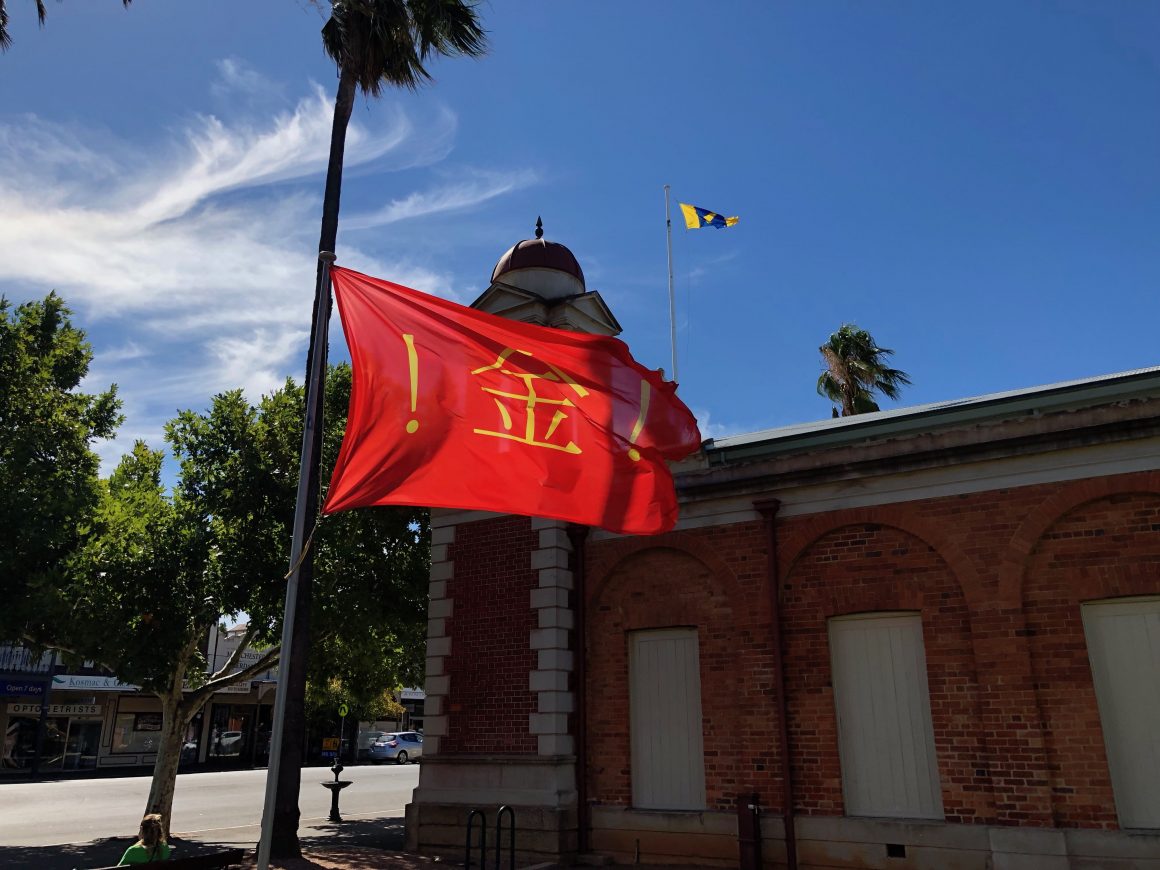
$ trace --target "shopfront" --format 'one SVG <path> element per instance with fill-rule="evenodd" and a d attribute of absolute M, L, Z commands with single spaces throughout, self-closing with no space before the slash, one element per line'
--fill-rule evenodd
<path fill-rule="evenodd" d="M 163 715 L 159 699 L 149 694 L 124 694 L 116 697 L 108 716 L 108 730 L 99 761 L 99 767 L 116 767 L 153 764 L 163 742 Z M 202 714 L 198 715 L 186 726 L 180 762 L 184 767 L 196 762 L 202 727 Z"/>
<path fill-rule="evenodd" d="M 39 771 L 50 771 L 96 769 L 102 722 L 102 706 L 90 700 L 88 703 L 49 704 L 47 708 L 41 745 Z M 41 721 L 41 703 L 16 702 L 7 704 L 3 764 L 8 769 L 31 770 L 36 753 L 38 728 Z"/>
<path fill-rule="evenodd" d="M 32 757 L 35 753 L 35 720 L 30 733 L 24 715 L 10 713 L 9 707 L 21 703 L 30 704 L 36 708 L 38 717 L 41 701 L 47 690 L 47 679 L 35 679 L 7 677 L 0 681 L 0 732 L 4 737 L 0 750 L 0 773 L 30 769 Z"/>
<path fill-rule="evenodd" d="M 265 765 L 268 761 L 272 717 L 271 694 L 262 699 L 266 703 L 260 703 L 258 691 L 244 695 L 236 694 L 232 696 L 216 695 L 209 708 L 209 721 L 205 759 L 209 763 L 227 766 L 244 766 Z"/>
<path fill-rule="evenodd" d="M 109 676 L 88 674 L 0 674 L 0 777 L 56 772 L 80 772 L 112 768 L 149 766 L 153 764 L 162 745 L 164 723 L 160 699 Z M 220 689 L 186 727 L 181 752 L 181 768 L 194 766 L 247 767 L 267 764 L 276 682 L 268 677 Z"/>

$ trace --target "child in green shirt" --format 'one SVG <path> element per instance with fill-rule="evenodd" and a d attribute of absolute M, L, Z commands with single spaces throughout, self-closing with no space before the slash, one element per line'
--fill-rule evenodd
<path fill-rule="evenodd" d="M 142 820 L 139 833 L 139 841 L 128 848 L 120 860 L 119 865 L 141 864 L 167 860 L 170 856 L 171 848 L 165 841 L 165 836 L 160 814 L 148 814 Z"/>

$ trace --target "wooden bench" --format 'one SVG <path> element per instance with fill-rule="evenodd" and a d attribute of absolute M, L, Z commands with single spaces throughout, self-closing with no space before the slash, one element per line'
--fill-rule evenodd
<path fill-rule="evenodd" d="M 245 852 L 244 848 L 238 848 L 210 853 L 205 853 L 188 857 L 174 858 L 164 861 L 151 862 L 151 866 L 156 866 L 165 870 L 216 870 L 241 865 Z M 92 870 L 117 870 L 117 867 L 101 867 Z M 144 865 L 129 865 L 135 867 Z"/>

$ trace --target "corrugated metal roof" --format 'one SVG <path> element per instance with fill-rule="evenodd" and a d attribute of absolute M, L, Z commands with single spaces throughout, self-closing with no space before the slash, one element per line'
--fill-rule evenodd
<path fill-rule="evenodd" d="M 800 447 L 803 442 L 816 442 L 817 446 L 830 446 L 946 425 L 967 424 L 1014 413 L 1034 413 L 1087 402 L 1111 402 L 1151 393 L 1160 396 L 1160 366 L 972 397 L 778 427 L 745 434 L 706 441 L 706 452 L 722 451 L 732 453 L 779 452 L 779 445 Z"/>

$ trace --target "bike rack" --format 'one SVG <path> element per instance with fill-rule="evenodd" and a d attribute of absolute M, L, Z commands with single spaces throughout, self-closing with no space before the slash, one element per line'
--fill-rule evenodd
<path fill-rule="evenodd" d="M 509 832 L 509 870 L 515 870 L 515 834 L 516 830 L 514 810 L 510 806 L 504 805 L 499 808 L 497 812 L 496 823 L 495 870 L 500 870 L 502 857 L 501 849 L 502 845 L 503 818 L 506 812 L 510 823 Z"/>
<path fill-rule="evenodd" d="M 496 817 L 495 838 L 495 861 L 494 870 L 501 870 L 503 845 L 502 840 L 505 813 L 508 821 L 508 844 L 509 870 L 516 870 L 515 845 L 516 825 L 513 807 L 505 805 L 498 808 Z M 479 870 L 486 870 L 486 841 L 487 819 L 483 809 L 471 809 L 468 815 L 465 839 L 464 870 L 471 870 L 474 865 L 472 859 L 472 834 L 477 816 L 480 823 L 480 830 L 478 846 Z"/>
<path fill-rule="evenodd" d="M 486 866 L 486 817 L 482 810 L 472 809 L 468 815 L 466 834 L 464 868 L 468 870 L 473 867 L 471 852 L 471 835 L 475 819 L 478 815 L 480 821 L 479 852 L 479 864 L 480 870 L 485 870 Z"/>

